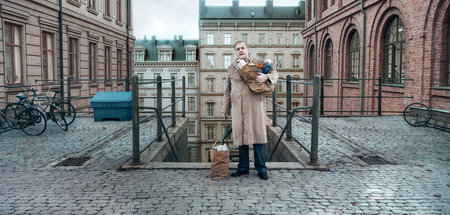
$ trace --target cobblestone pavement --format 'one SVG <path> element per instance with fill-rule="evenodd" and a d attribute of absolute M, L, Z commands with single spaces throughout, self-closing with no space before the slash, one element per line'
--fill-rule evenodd
<path fill-rule="evenodd" d="M 249 175 L 212 182 L 209 170 L 146 170 L 116 171 L 115 169 L 128 159 L 131 153 L 130 122 L 107 121 L 94 123 L 92 118 L 78 118 L 66 133 L 51 125 L 45 133 L 38 137 L 27 137 L 19 130 L 0 133 L 0 214 L 450 214 L 450 133 L 424 127 L 418 128 L 408 126 L 400 116 L 377 117 L 321 118 L 319 153 L 320 161 L 329 166 L 331 171 L 269 170 L 269 181 L 259 181 L 253 169 Z M 48 167 L 50 163 L 75 154 L 95 155 L 95 161 L 84 167 L 68 169 Z M 379 155 L 396 164 L 371 166 L 363 164 L 354 157 L 362 154 Z M 310 126 L 299 121 L 293 121 L 294 135 L 298 140 L 306 140 Z M 148 141 L 153 135 L 150 121 L 142 140 Z"/>

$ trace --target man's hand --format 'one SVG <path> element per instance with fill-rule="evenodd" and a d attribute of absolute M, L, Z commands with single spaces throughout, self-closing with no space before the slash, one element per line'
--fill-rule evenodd
<path fill-rule="evenodd" d="M 224 118 L 227 119 L 227 114 L 225 113 L 223 113 Z"/>
<path fill-rule="evenodd" d="M 259 84 L 266 82 L 268 80 L 268 76 L 266 74 L 260 73 L 259 74 L 256 78 L 256 82 Z"/>

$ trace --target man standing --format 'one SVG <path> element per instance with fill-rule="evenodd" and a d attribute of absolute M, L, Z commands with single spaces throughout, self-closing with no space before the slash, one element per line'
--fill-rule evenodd
<path fill-rule="evenodd" d="M 255 168 L 258 172 L 259 179 L 268 180 L 267 168 L 265 164 L 264 151 L 264 145 L 267 141 L 266 122 L 265 124 L 266 112 L 264 94 L 255 94 L 239 74 L 239 68 L 236 61 L 228 67 L 225 91 L 224 92 L 223 115 L 226 120 L 229 115 L 231 109 L 232 119 L 233 141 L 235 145 L 239 146 L 239 162 L 237 171 L 231 174 L 234 177 L 249 173 L 249 145 L 253 144 Z M 239 60 L 244 60 L 250 63 L 248 46 L 244 41 L 237 41 L 233 47 Z M 274 67 L 268 74 L 260 73 L 255 80 L 259 83 L 275 84 L 278 79 L 278 74 Z"/>

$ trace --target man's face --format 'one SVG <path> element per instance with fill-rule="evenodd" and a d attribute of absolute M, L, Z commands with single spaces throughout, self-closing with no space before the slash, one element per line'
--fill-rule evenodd
<path fill-rule="evenodd" d="M 247 59 L 249 54 L 249 52 L 245 44 L 246 43 L 238 43 L 235 47 L 235 51 L 239 59 Z"/>

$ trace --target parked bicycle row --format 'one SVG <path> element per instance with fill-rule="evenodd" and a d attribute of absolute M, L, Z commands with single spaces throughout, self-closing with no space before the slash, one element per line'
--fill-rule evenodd
<path fill-rule="evenodd" d="M 25 93 L 20 93 L 15 96 L 20 100 L 8 103 L 3 110 L 0 111 L 0 130 L 11 129 L 20 129 L 25 133 L 29 135 L 40 135 L 47 129 L 47 121 L 50 120 L 63 130 L 67 131 L 69 125 L 73 123 L 76 117 L 76 111 L 72 104 L 61 99 L 56 95 L 61 92 L 58 90 L 52 90 L 50 86 L 49 91 L 38 93 L 38 89 L 24 89 Z"/>

